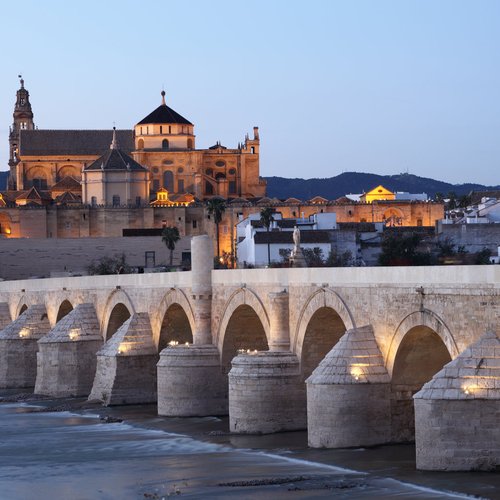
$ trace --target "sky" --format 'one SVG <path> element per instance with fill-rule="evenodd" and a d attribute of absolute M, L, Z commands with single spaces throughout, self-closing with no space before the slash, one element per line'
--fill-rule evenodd
<path fill-rule="evenodd" d="M 160 104 L 160 91 L 165 88 L 167 104 L 195 124 L 196 148 L 205 148 L 220 140 L 226 147 L 235 147 L 254 126 L 259 126 L 261 143 L 260 175 L 307 178 L 332 176 L 351 171 L 384 174 L 410 173 L 454 183 L 475 182 L 500 185 L 500 0 L 344 0 L 237 0 L 87 1 L 25 0 L 1 3 L 0 44 L 2 48 L 2 77 L 0 81 L 0 171 L 8 168 L 8 132 L 21 72 L 28 90 L 39 129 L 85 129 L 130 128 Z"/>

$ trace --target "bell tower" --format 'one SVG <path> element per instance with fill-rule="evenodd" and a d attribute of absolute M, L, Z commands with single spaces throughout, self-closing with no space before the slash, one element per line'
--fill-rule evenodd
<path fill-rule="evenodd" d="M 13 123 L 9 131 L 9 165 L 10 169 L 9 184 L 9 189 L 16 189 L 16 167 L 19 162 L 18 153 L 20 134 L 21 130 L 34 130 L 33 114 L 30 101 L 29 100 L 29 93 L 24 86 L 24 80 L 21 75 L 19 75 L 21 87 L 19 89 L 16 94 L 16 101 L 13 116 Z"/>

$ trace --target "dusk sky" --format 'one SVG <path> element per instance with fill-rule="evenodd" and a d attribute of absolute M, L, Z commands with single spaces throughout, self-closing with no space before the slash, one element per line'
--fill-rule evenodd
<path fill-rule="evenodd" d="M 0 41 L 2 49 L 2 77 L 0 81 L 0 170 L 8 170 L 8 137 L 19 73 L 23 74 L 35 114 L 35 124 L 42 129 L 85 129 L 130 128 L 160 104 L 160 91 L 165 88 L 168 105 L 195 124 L 197 148 L 205 148 L 220 140 L 224 146 L 233 147 L 257 124 L 261 135 L 261 176 L 329 177 L 348 171 L 390 174 L 405 172 L 452 182 L 500 184 L 500 0 L 291 1 L 200 1 L 38 1 L 2 2 Z"/>

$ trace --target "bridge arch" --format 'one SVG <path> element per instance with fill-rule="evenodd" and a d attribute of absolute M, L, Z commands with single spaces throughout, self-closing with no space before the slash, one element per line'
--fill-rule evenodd
<path fill-rule="evenodd" d="M 352 328 L 356 328 L 356 323 L 352 314 L 343 298 L 336 292 L 328 288 L 321 288 L 310 295 L 301 310 L 298 318 L 294 336 L 291 340 L 292 351 L 298 356 L 302 363 L 304 356 L 309 356 L 304 352 L 307 344 L 307 339 L 311 339 L 314 343 L 314 337 L 323 337 L 323 350 L 327 348 L 328 341 L 325 337 L 328 329 L 332 337 L 330 349 L 324 353 L 318 361 L 319 362 L 335 344 L 343 333 Z M 312 332 L 315 324 L 319 326 L 321 324 L 325 327 L 323 331 Z M 318 351 L 313 357 L 315 359 L 319 357 L 322 351 Z M 310 364 L 315 362 L 310 359 Z"/>
<path fill-rule="evenodd" d="M 26 296 L 22 296 L 20 300 L 19 300 L 15 310 L 15 318 L 17 319 L 20 315 L 26 311 L 31 304 L 31 303 Z"/>
<path fill-rule="evenodd" d="M 458 356 L 458 349 L 451 334 L 442 319 L 430 310 L 422 310 L 411 314 L 405 317 L 398 327 L 391 343 L 389 354 L 388 370 L 391 376 L 391 407 L 392 441 L 397 442 L 414 441 L 414 410 L 413 395 L 454 357 Z"/>
<path fill-rule="evenodd" d="M 450 330 L 442 318 L 432 311 L 427 309 L 413 312 L 407 315 L 399 324 L 392 337 L 386 357 L 386 367 L 390 376 L 392 377 L 396 355 L 403 340 L 407 333 L 414 328 L 421 326 L 426 327 L 433 331 L 439 336 L 446 347 L 452 359 L 456 358 L 459 354 L 459 349 Z"/>
<path fill-rule="evenodd" d="M 127 293 L 122 290 L 117 289 L 111 293 L 107 300 L 101 322 L 101 334 L 103 338 L 106 342 L 130 316 L 136 312 L 132 302 Z"/>
<path fill-rule="evenodd" d="M 64 299 L 60 304 L 57 311 L 56 322 L 57 323 L 64 317 L 71 312 L 74 308 L 73 304 L 67 299 Z"/>
<path fill-rule="evenodd" d="M 227 301 L 220 320 L 216 341 L 221 357 L 222 368 L 225 373 L 229 371 L 231 361 L 236 354 L 238 349 L 244 348 L 254 350 L 268 350 L 270 330 L 269 317 L 263 303 L 255 292 L 247 288 L 240 288 L 233 293 Z"/>
<path fill-rule="evenodd" d="M 180 343 L 193 342 L 193 334 L 195 327 L 194 313 L 188 298 L 184 292 L 176 288 L 171 288 L 165 295 L 161 301 L 156 312 L 155 330 L 153 331 L 154 341 L 159 353 L 172 339 Z"/>

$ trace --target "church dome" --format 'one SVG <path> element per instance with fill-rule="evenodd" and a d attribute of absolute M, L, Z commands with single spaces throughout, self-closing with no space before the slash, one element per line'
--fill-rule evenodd
<path fill-rule="evenodd" d="M 154 124 L 174 124 L 193 125 L 193 124 L 170 107 L 166 105 L 165 100 L 165 93 L 166 92 L 162 91 L 162 104 L 159 106 L 147 116 L 137 123 L 137 125 Z"/>

